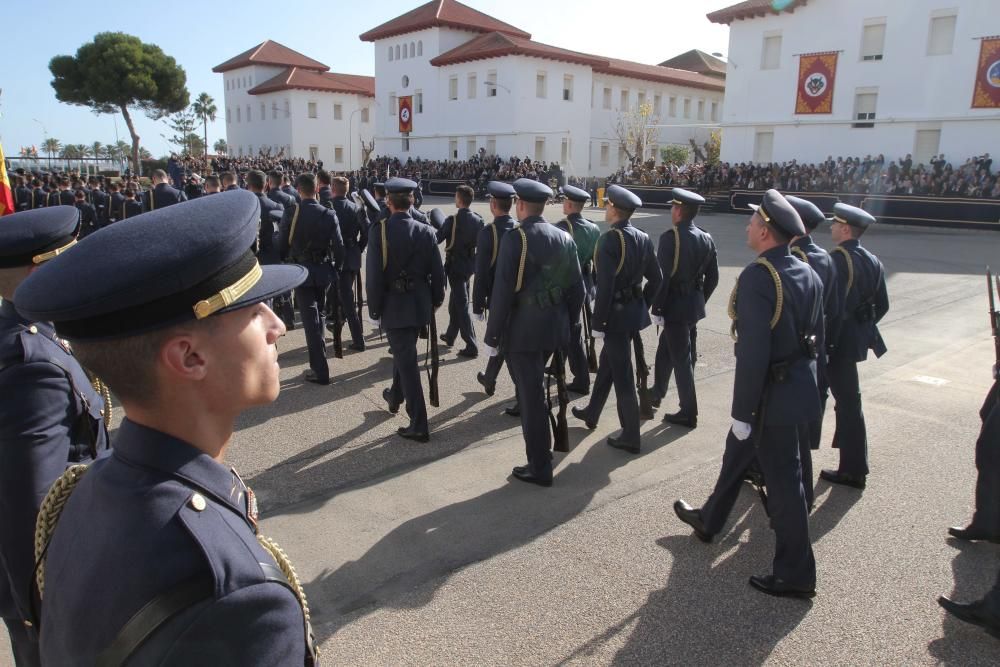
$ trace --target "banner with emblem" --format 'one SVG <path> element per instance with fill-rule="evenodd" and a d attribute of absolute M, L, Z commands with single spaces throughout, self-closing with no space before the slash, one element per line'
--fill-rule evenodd
<path fill-rule="evenodd" d="M 972 103 L 972 108 L 1000 108 L 1000 36 L 982 38 L 980 55 Z"/>
<path fill-rule="evenodd" d="M 5 160 L 3 152 L 2 145 L 0 145 L 0 216 L 15 213 L 15 204 L 10 182 L 8 176 L 5 165 Z"/>
<path fill-rule="evenodd" d="M 399 133 L 408 133 L 412 132 L 413 119 L 412 116 L 412 96 L 403 96 L 398 99 L 399 107 Z"/>
<path fill-rule="evenodd" d="M 838 52 L 825 53 L 801 54 L 800 61 L 795 114 L 831 114 L 838 57 Z"/>

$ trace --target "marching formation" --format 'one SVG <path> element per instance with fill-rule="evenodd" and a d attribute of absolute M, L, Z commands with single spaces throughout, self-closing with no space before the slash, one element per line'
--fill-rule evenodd
<path fill-rule="evenodd" d="M 604 207 L 606 230 L 582 216 L 588 192 L 566 185 L 562 220 L 552 224 L 542 216 L 554 190 L 533 179 L 488 183 L 490 222 L 469 210 L 475 193 L 459 186 L 452 215 L 417 208 L 417 183 L 397 177 L 354 195 L 346 179 L 323 171 L 298 175 L 290 192 L 281 174 L 246 173 L 247 192 L 223 178 L 223 193 L 191 201 L 162 181 L 142 196 L 146 213 L 123 225 L 107 214 L 114 197 L 95 185 L 83 199 L 98 202 L 104 229 L 75 246 L 84 224 L 78 201 L 17 213 L 0 228 L 0 389 L 13 398 L 0 411 L 0 441 L 24 444 L 21 459 L 5 459 L 1 502 L 11 517 L 0 535 L 6 586 L 0 593 L 18 664 L 151 662 L 213 652 L 223 662 L 312 665 L 316 658 L 307 601 L 292 567 L 277 544 L 259 534 L 254 492 L 222 461 L 240 412 L 277 398 L 277 340 L 296 322 L 288 310 L 297 307 L 310 356 L 305 380 L 322 386 L 332 382 L 326 331 L 334 333 L 334 358 L 344 355 L 340 331 L 347 325 L 355 352 L 365 352 L 362 316 L 388 338 L 393 380 L 383 394 L 389 412 L 407 411 L 400 437 L 425 443 L 432 437 L 417 347 L 424 338 L 434 358 L 428 399 L 437 406 L 437 347 L 463 341 L 460 358 L 487 357 L 477 382 L 491 396 L 504 363 L 516 388 L 508 413 L 521 419 L 526 461 L 512 470 L 513 479 L 546 487 L 553 485 L 553 449 L 566 452 L 569 393 L 589 397 L 572 415 L 594 430 L 613 388 L 621 430 L 606 443 L 631 455 L 641 452 L 640 422 L 653 417 L 674 377 L 680 407 L 663 421 L 693 430 L 700 420 L 694 379 L 697 327 L 720 280 L 713 238 L 695 224 L 702 197 L 674 189 L 670 228 L 656 242 L 630 222 L 643 201 L 623 186 L 609 186 Z M 769 190 L 746 225 L 747 243 L 757 256 L 741 273 L 728 302 L 736 362 L 730 429 L 718 482 L 701 508 L 678 499 L 674 511 L 705 542 L 721 531 L 745 478 L 759 486 L 777 541 L 772 572 L 751 578 L 751 585 L 774 596 L 812 597 L 817 572 L 807 529 L 813 500 L 811 451 L 819 446 L 827 392 L 834 396 L 840 467 L 820 474 L 831 482 L 864 489 L 869 470 L 857 363 L 886 351 L 876 326 L 889 309 L 884 268 L 860 241 L 874 219 L 860 209 L 838 204 L 831 224 L 835 250 L 828 255 L 810 235 L 827 219 L 813 204 Z M 125 420 L 109 446 L 111 392 L 124 409 Z M 80 569 L 101 574 L 90 581 L 116 581 L 116 586 L 93 588 L 71 579 Z M 658 347 L 647 356 L 640 333 L 653 324 L 659 328 Z M 438 336 L 434 315 L 448 294 L 448 327 Z M 547 394 L 546 375 L 556 382 L 556 402 Z M 90 269 L 99 261 L 112 269 L 95 275 Z M 486 324 L 478 341 L 472 318 Z"/>

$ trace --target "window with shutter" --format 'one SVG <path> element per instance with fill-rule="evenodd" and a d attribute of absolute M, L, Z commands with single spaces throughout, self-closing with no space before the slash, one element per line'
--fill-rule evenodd
<path fill-rule="evenodd" d="M 863 29 L 861 59 L 864 61 L 878 61 L 883 59 L 885 32 L 886 26 L 883 19 L 882 22 L 867 24 Z"/>

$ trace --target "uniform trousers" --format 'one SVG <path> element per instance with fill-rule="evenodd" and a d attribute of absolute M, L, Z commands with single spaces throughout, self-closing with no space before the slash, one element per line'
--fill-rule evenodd
<path fill-rule="evenodd" d="M 497 355 L 489 358 L 483 375 L 490 381 L 495 383 L 503 366 L 505 359 L 505 353 L 502 347 L 497 351 Z"/>
<path fill-rule="evenodd" d="M 8 629 L 15 667 L 37 667 L 41 665 L 39 645 L 37 635 L 29 632 L 20 619 L 8 619 L 4 619 Z"/>
<path fill-rule="evenodd" d="M 363 345 L 364 341 L 362 324 L 358 316 L 355 298 L 355 285 L 357 278 L 357 272 L 346 270 L 339 272 L 339 279 L 337 283 L 338 294 L 343 315 L 348 325 L 353 343 L 359 346 Z"/>
<path fill-rule="evenodd" d="M 667 392 L 671 375 L 675 375 L 681 415 L 693 417 L 698 415 L 698 410 L 691 355 L 691 326 L 684 322 L 675 322 L 667 321 L 661 331 L 655 357 L 654 384 L 652 390 L 654 397 L 663 399 Z"/>
<path fill-rule="evenodd" d="M 449 321 L 445 335 L 448 342 L 453 343 L 456 336 L 460 334 L 468 349 L 478 350 L 469 307 L 470 303 L 470 296 L 469 279 L 458 275 L 449 274 L 448 279 L 450 292 L 448 305 Z"/>
<path fill-rule="evenodd" d="M 590 402 L 585 411 L 588 421 L 597 422 L 613 386 L 616 394 L 618 415 L 622 431 L 621 440 L 628 443 L 638 445 L 640 441 L 639 427 L 640 423 L 637 392 L 632 361 L 632 339 L 636 332 L 606 332 L 595 378 Z"/>
<path fill-rule="evenodd" d="M 545 360 L 551 355 L 549 351 L 508 351 L 506 360 L 517 390 L 517 397 L 528 465 L 532 473 L 542 480 L 551 479 L 552 475 L 551 449 L 552 439 L 544 386 L 544 374 Z"/>
<path fill-rule="evenodd" d="M 975 511 L 971 524 L 994 536 L 1000 536 L 1000 406 L 998 394 L 999 381 L 993 385 L 980 413 L 983 420 L 982 429 L 976 443 L 975 461 L 978 473 L 975 494 Z M 994 590 L 997 604 L 994 611 L 1000 616 L 1000 586 Z"/>
<path fill-rule="evenodd" d="M 581 323 L 571 324 L 570 331 L 570 338 L 566 353 L 569 367 L 573 377 L 573 384 L 580 385 L 589 388 L 590 384 L 590 373 L 588 364 L 584 338 L 583 324 Z"/>
<path fill-rule="evenodd" d="M 405 399 L 406 411 L 410 418 L 409 428 L 419 433 L 429 433 L 427 412 L 418 364 L 417 342 L 419 329 L 415 327 L 385 329 L 393 361 L 393 380 L 389 391 L 395 403 Z"/>
<path fill-rule="evenodd" d="M 326 355 L 326 348 L 324 328 L 324 307 L 326 296 L 330 283 L 312 279 L 311 275 L 306 283 L 294 289 L 294 293 L 305 335 L 308 351 L 310 367 L 320 381 L 328 381 L 330 373 Z"/>
<path fill-rule="evenodd" d="M 831 393 L 835 400 L 836 426 L 832 445 L 840 450 L 839 472 L 855 476 L 863 476 L 869 473 L 866 428 L 863 412 L 856 361 L 833 354 L 827 361 L 826 371 Z"/>
<path fill-rule="evenodd" d="M 758 444 L 753 443 L 758 433 L 741 442 L 729 431 L 720 472 L 714 489 L 700 511 L 707 532 L 712 535 L 718 534 L 726 522 L 742 487 L 746 470 L 756 456 L 763 472 L 767 488 L 767 509 L 776 540 L 773 574 L 791 585 L 809 588 L 815 587 L 815 562 L 808 532 L 808 512 L 803 488 L 799 456 L 798 429 L 797 425 L 766 425 L 760 434 Z"/>

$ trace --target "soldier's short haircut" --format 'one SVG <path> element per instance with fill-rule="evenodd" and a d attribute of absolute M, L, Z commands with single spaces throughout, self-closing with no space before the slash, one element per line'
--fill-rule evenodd
<path fill-rule="evenodd" d="M 297 189 L 301 191 L 305 195 L 310 196 L 316 194 L 316 177 L 311 173 L 302 173 L 297 176 L 295 183 Z"/>
<path fill-rule="evenodd" d="M 512 207 L 514 201 L 512 198 L 500 197 L 495 197 L 491 199 L 499 211 L 503 213 L 509 213 Z"/>
<path fill-rule="evenodd" d="M 272 171 L 268 173 L 268 178 L 269 182 L 273 184 L 280 185 L 282 178 L 282 174 L 276 171 Z"/>
<path fill-rule="evenodd" d="M 335 193 L 339 195 L 344 195 L 348 192 L 350 184 L 348 178 L 341 176 L 332 177 L 332 188 Z"/>
<path fill-rule="evenodd" d="M 220 178 L 215 175 L 210 175 L 205 178 L 204 184 L 206 188 L 210 185 L 217 189 L 221 189 L 221 185 Z"/>
<path fill-rule="evenodd" d="M 115 191 L 116 192 L 120 189 L 120 185 L 116 182 L 111 182 L 108 187 L 111 191 Z"/>
<path fill-rule="evenodd" d="M 223 185 L 227 186 L 237 183 L 237 179 L 236 174 L 230 171 L 227 171 L 220 174 L 219 177 Z"/>
<path fill-rule="evenodd" d="M 265 175 L 262 171 L 256 170 L 252 170 L 245 175 L 245 180 L 248 186 L 251 190 L 256 192 L 264 190 L 265 180 Z"/>
<path fill-rule="evenodd" d="M 151 180 L 167 180 L 167 175 L 165 171 L 161 169 L 155 169 L 151 174 Z"/>
<path fill-rule="evenodd" d="M 319 170 L 316 175 L 319 184 L 328 186 L 331 185 L 331 176 L 329 172 L 325 170 Z"/>
<path fill-rule="evenodd" d="M 544 211 L 545 206 L 545 202 L 532 202 L 521 200 L 523 204 L 528 215 L 534 216 L 537 215 L 541 215 Z"/>
<path fill-rule="evenodd" d="M 84 191 L 81 189 L 77 189 L 74 193 L 75 199 L 76 199 L 80 200 L 85 199 L 86 195 Z"/>
<path fill-rule="evenodd" d="M 389 193 L 386 198 L 387 204 L 398 211 L 407 211 L 412 205 L 414 200 L 411 192 L 400 192 L 398 193 Z"/>
<path fill-rule="evenodd" d="M 383 184 L 375 184 L 373 187 L 376 196 L 385 197 L 387 192 Z"/>
<path fill-rule="evenodd" d="M 695 218 L 699 210 L 698 206 L 686 204 L 675 204 L 673 205 L 679 207 L 679 212 L 682 222 L 688 223 Z"/>
<path fill-rule="evenodd" d="M 474 198 L 474 191 L 469 185 L 461 185 L 456 188 L 456 195 L 460 203 L 464 206 L 470 206 Z"/>
<path fill-rule="evenodd" d="M 127 198 L 131 197 L 135 197 L 135 191 L 131 187 L 127 187 L 124 191 L 124 196 Z"/>

